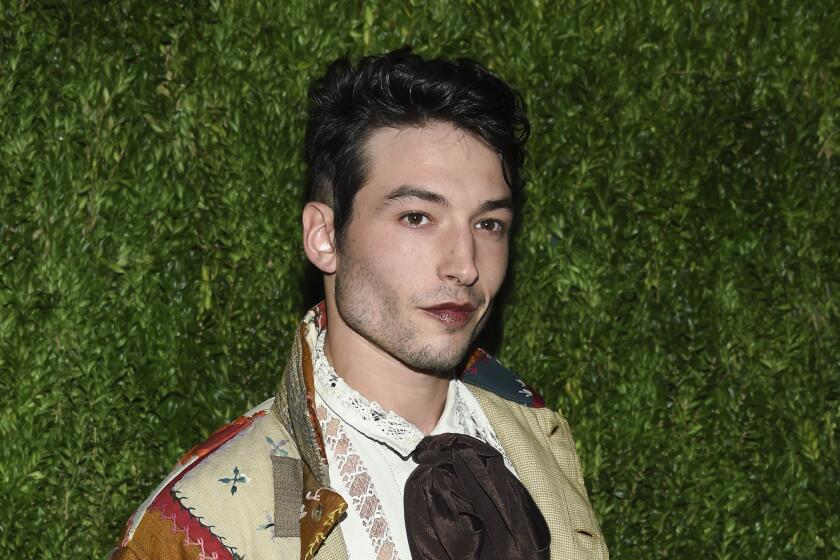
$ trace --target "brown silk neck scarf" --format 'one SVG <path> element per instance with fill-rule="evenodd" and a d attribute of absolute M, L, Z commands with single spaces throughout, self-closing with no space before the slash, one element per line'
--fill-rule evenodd
<path fill-rule="evenodd" d="M 474 559 L 479 560 L 533 560 L 549 558 L 550 533 L 544 518 L 525 487 L 506 467 L 502 455 L 492 447 L 470 436 L 448 433 L 424 438 L 411 456 L 419 464 L 406 481 L 404 500 L 406 529 L 412 558 L 418 560 Z"/>

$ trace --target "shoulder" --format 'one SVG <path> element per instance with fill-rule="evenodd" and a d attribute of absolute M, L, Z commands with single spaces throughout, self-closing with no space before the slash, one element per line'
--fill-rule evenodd
<path fill-rule="evenodd" d="M 271 410 L 272 398 L 212 434 L 207 440 L 189 450 L 170 474 L 138 509 L 129 521 L 119 547 L 113 558 L 168 558 L 176 550 L 188 557 L 239 558 L 260 545 L 261 540 L 266 547 L 272 546 L 273 487 L 272 456 L 297 457 L 297 453 L 287 433 Z"/>
<path fill-rule="evenodd" d="M 478 349 L 470 356 L 462 375 L 462 381 L 470 385 L 484 389 L 506 400 L 532 408 L 542 408 L 546 405 L 541 395 L 517 375 L 502 365 L 498 360 L 482 349 Z"/>

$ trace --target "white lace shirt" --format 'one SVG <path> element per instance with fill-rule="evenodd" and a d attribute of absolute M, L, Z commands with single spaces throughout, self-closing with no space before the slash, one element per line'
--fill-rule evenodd
<path fill-rule="evenodd" d="M 347 517 L 340 524 L 350 560 L 384 560 L 411 557 L 406 534 L 403 501 L 404 484 L 416 466 L 410 455 L 425 436 L 421 430 L 392 411 L 386 411 L 378 403 L 370 401 L 344 382 L 330 364 L 324 352 L 325 330 L 320 333 L 313 354 L 316 407 L 326 449 L 331 485 L 348 503 Z M 502 453 L 507 467 L 516 474 L 478 402 L 461 381 L 456 379 L 450 382 L 442 415 L 431 434 L 458 433 L 473 436 L 490 445 Z"/>

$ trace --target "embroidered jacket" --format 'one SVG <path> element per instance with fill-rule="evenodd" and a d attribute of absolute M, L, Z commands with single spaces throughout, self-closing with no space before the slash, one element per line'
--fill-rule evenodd
<path fill-rule="evenodd" d="M 347 559 L 340 520 L 348 505 L 331 487 L 323 440 L 315 408 L 312 356 L 307 330 L 327 328 L 323 304 L 308 312 L 294 339 L 290 359 L 276 396 L 215 432 L 208 440 L 187 452 L 174 470 L 129 519 L 118 547 L 112 553 L 113 560 L 236 559 Z M 556 559 L 608 559 L 608 552 L 587 497 L 573 440 L 567 423 L 560 413 L 545 408 L 540 396 L 488 354 L 478 349 L 471 357 L 462 377 L 480 404 L 520 478 L 542 512 L 551 531 L 551 558 Z"/>

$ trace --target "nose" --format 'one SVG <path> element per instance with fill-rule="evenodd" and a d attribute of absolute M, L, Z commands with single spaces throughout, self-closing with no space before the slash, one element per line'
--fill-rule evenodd
<path fill-rule="evenodd" d="M 439 261 L 438 276 L 444 282 L 465 286 L 471 286 L 477 281 L 479 273 L 476 265 L 475 244 L 471 230 L 454 232 L 447 237 L 441 248 L 442 256 Z"/>

